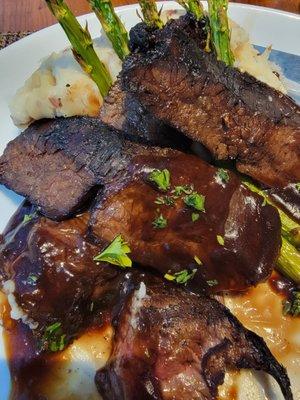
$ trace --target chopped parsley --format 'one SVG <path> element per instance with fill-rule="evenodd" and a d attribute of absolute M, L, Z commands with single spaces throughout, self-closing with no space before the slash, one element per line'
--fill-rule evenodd
<path fill-rule="evenodd" d="M 155 201 L 156 204 L 161 205 L 173 206 L 175 203 L 174 198 L 171 196 L 163 196 L 161 197 L 157 197 Z"/>
<path fill-rule="evenodd" d="M 172 194 L 173 194 L 178 197 L 179 196 L 183 194 L 190 195 L 188 194 L 192 194 L 194 189 L 192 185 L 185 185 L 183 186 L 175 186 L 173 191 L 172 189 Z"/>
<path fill-rule="evenodd" d="M 195 262 L 199 265 L 203 265 L 203 264 L 199 257 L 198 256 L 194 256 L 194 258 Z"/>
<path fill-rule="evenodd" d="M 218 181 L 222 182 L 223 183 L 228 183 L 228 182 L 230 178 L 227 170 L 226 170 L 222 168 L 218 168 L 216 175 Z"/>
<path fill-rule="evenodd" d="M 166 227 L 167 225 L 167 221 L 163 216 L 161 213 L 152 223 L 154 227 L 154 228 L 158 229 L 162 229 Z"/>
<path fill-rule="evenodd" d="M 200 216 L 200 214 L 198 213 L 192 213 L 192 217 L 190 218 L 192 218 L 192 222 L 194 222 L 198 220 Z"/>
<path fill-rule="evenodd" d="M 193 278 L 197 270 L 198 269 L 194 269 L 191 271 L 190 271 L 186 269 L 179 272 L 172 274 L 167 273 L 164 275 L 165 279 L 170 280 L 168 281 L 173 281 L 179 284 L 186 284 L 189 280 Z"/>
<path fill-rule="evenodd" d="M 121 235 L 119 234 L 102 252 L 94 257 L 94 261 L 107 262 L 111 264 L 119 266 L 123 268 L 131 267 L 132 263 L 131 259 L 126 255 L 132 251 Z"/>
<path fill-rule="evenodd" d="M 166 169 L 161 170 L 157 169 L 154 169 L 153 171 L 148 174 L 148 179 L 156 184 L 159 190 L 166 191 L 170 188 L 170 172 Z"/>
<path fill-rule="evenodd" d="M 188 206 L 202 212 L 205 212 L 205 206 L 204 208 L 205 200 L 205 196 L 202 195 L 197 193 L 198 192 L 193 192 L 193 193 L 184 197 L 184 203 Z"/>
<path fill-rule="evenodd" d="M 218 285 L 218 281 L 216 280 L 208 280 L 206 281 L 208 286 L 212 287 Z"/>
<path fill-rule="evenodd" d="M 264 197 L 262 205 L 262 207 L 265 207 L 267 205 L 267 201 L 265 197 Z"/>
<path fill-rule="evenodd" d="M 42 338 L 42 347 L 47 350 L 49 350 L 53 352 L 62 351 L 66 345 L 66 335 L 62 333 L 61 322 L 57 322 L 47 327 Z"/>
<path fill-rule="evenodd" d="M 29 222 L 34 219 L 37 215 L 35 212 L 31 214 L 25 214 L 23 219 L 22 223 L 25 224 Z"/>
<path fill-rule="evenodd" d="M 216 238 L 217 238 L 217 242 L 222 246 L 224 246 L 225 242 L 223 236 L 219 235 L 217 235 Z"/>
<path fill-rule="evenodd" d="M 30 284 L 34 285 L 38 279 L 38 276 L 32 273 L 30 273 L 27 278 L 26 282 Z"/>
<path fill-rule="evenodd" d="M 295 187 L 299 193 L 300 191 L 300 182 L 299 182 L 295 184 Z"/>
<path fill-rule="evenodd" d="M 296 317 L 300 316 L 300 291 L 294 291 L 289 299 L 283 301 L 283 314 L 285 315 L 289 315 L 295 317 Z"/>

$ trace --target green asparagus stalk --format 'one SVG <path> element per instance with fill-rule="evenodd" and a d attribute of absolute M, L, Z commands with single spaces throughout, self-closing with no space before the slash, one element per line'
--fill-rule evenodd
<path fill-rule="evenodd" d="M 230 32 L 227 14 L 228 4 L 228 0 L 208 0 L 208 7 L 210 27 L 210 32 L 212 43 L 217 55 L 218 60 L 224 61 L 227 65 L 232 66 L 234 62 L 234 57 L 231 50 L 230 45 Z"/>
<path fill-rule="evenodd" d="M 282 245 L 279 257 L 277 261 L 277 269 L 284 275 L 293 280 L 296 284 L 300 284 L 300 253 L 292 244 L 288 242 L 289 241 L 282 236 Z"/>
<path fill-rule="evenodd" d="M 160 29 L 164 26 L 163 22 L 160 17 L 160 15 L 157 8 L 155 0 L 140 0 L 139 3 L 142 11 L 144 22 L 151 28 L 156 28 Z"/>
<path fill-rule="evenodd" d="M 106 96 L 112 84 L 112 79 L 106 67 L 99 59 L 93 47 L 93 43 L 87 26 L 83 29 L 67 5 L 63 0 L 45 0 L 50 10 L 62 27 L 71 43 L 74 56 L 81 66 L 84 71 L 90 75 L 97 85 L 102 96 Z"/>
<path fill-rule="evenodd" d="M 120 19 L 115 12 L 112 4 L 110 0 L 88 0 L 92 8 L 100 22 L 108 38 L 111 42 L 114 49 L 121 60 L 122 60 L 129 54 L 128 39 L 128 34 L 123 24 Z"/>
<path fill-rule="evenodd" d="M 268 196 L 263 190 L 258 188 L 257 186 L 252 183 L 248 181 L 243 181 L 244 184 L 252 191 L 262 196 L 267 203 L 277 208 L 280 217 L 281 223 L 281 230 L 282 236 L 290 242 L 295 247 L 299 248 L 300 244 L 300 225 L 291 218 L 283 211 L 279 208 L 276 205 Z M 300 264 L 299 267 L 300 270 Z"/>
<path fill-rule="evenodd" d="M 204 15 L 204 12 L 202 4 L 200 0 L 177 0 L 177 1 L 182 7 L 186 9 L 187 12 L 189 12 L 194 15 L 194 16 L 198 21 L 202 19 Z"/>

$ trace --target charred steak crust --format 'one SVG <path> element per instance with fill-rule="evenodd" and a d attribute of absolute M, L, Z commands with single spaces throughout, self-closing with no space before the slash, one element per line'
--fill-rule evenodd
<path fill-rule="evenodd" d="M 207 147 L 217 159 L 235 159 L 239 170 L 270 186 L 283 186 L 300 180 L 300 137 L 299 133 L 300 119 L 299 107 L 291 99 L 252 77 L 233 68 L 228 67 L 223 63 L 216 60 L 214 54 L 205 52 L 178 24 L 170 22 L 164 29 L 156 32 L 155 44 L 146 52 L 134 53 L 125 60 L 121 74 L 121 81 L 123 89 L 136 96 L 141 103 L 156 117 L 173 126 L 195 141 L 199 141 Z"/>
<path fill-rule="evenodd" d="M 128 163 L 134 154 L 152 151 L 142 146 L 126 141 L 122 135 L 105 125 L 97 119 L 85 117 L 72 117 L 70 118 L 59 118 L 55 120 L 45 120 L 34 123 L 19 136 L 8 144 L 3 154 L 0 158 L 0 182 L 9 188 L 24 196 L 32 203 L 38 206 L 43 214 L 55 220 L 59 220 L 67 217 L 78 211 L 100 186 L 110 181 L 121 172 L 125 173 Z"/>
<path fill-rule="evenodd" d="M 139 400 L 143 399 L 168 400 L 216 399 L 218 386 L 224 381 L 224 375 L 227 370 L 251 369 L 262 370 L 273 376 L 279 384 L 286 400 L 293 399 L 289 379 L 283 366 L 278 363 L 267 347 L 263 339 L 243 327 L 227 308 L 211 298 L 192 294 L 178 288 L 150 282 L 146 279 L 129 298 L 122 311 L 117 322 L 114 350 L 107 365 L 97 372 L 95 380 L 99 391 L 104 400 Z"/>

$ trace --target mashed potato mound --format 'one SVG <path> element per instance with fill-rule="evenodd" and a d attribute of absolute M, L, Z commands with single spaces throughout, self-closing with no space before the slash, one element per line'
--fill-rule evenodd
<path fill-rule="evenodd" d="M 77 115 L 85 115 L 94 116 L 98 115 L 103 100 L 95 83 L 81 68 L 74 58 L 70 48 L 60 53 L 53 53 L 47 58 L 43 60 L 40 66 L 17 92 L 10 103 L 10 111 L 14 124 L 20 127 L 25 127 L 35 120 L 44 118 L 65 117 Z M 101 61 L 105 64 L 114 81 L 121 68 L 121 61 L 110 47 L 103 45 L 100 43 L 95 45 L 95 49 Z"/>

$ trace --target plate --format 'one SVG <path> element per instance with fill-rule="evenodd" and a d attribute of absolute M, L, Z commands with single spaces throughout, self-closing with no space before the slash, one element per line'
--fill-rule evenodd
<path fill-rule="evenodd" d="M 40 64 L 40 60 L 54 51 L 59 51 L 70 45 L 61 27 L 57 24 L 35 33 L 15 43 L 0 51 L 0 153 L 1 155 L 7 143 L 15 137 L 19 132 L 10 119 L 8 104 L 18 88 L 23 86 L 24 82 Z M 296 68 L 293 74 L 293 79 L 300 82 L 300 59 L 293 56 L 300 56 L 299 38 L 300 34 L 300 16 L 289 13 L 256 6 L 244 5 L 235 3 L 229 5 L 229 16 L 248 31 L 252 43 L 258 46 L 265 47 L 271 45 L 274 50 L 274 57 L 279 54 L 288 64 L 291 59 L 296 60 Z M 10 217 L 21 203 L 22 198 L 0 185 L 0 232 L 2 232 Z M 0 400 L 7 400 L 9 395 L 10 379 L 3 347 L 2 334 L 0 340 Z M 138 5 L 131 5 L 115 8 L 128 30 L 139 21 L 136 11 Z M 98 37 L 101 31 L 100 25 L 94 14 L 88 14 L 78 18 L 81 23 L 88 22 L 89 29 L 93 38 Z M 163 6 L 164 10 L 180 9 L 179 5 L 172 1 L 158 3 L 159 7 Z"/>

